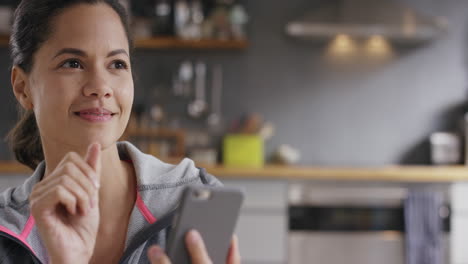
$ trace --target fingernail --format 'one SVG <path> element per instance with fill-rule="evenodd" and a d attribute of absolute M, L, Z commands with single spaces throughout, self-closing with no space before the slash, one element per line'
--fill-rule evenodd
<path fill-rule="evenodd" d="M 191 230 L 189 233 L 189 235 L 188 239 L 190 244 L 194 244 L 194 245 L 199 243 L 201 240 L 201 236 L 199 232 L 195 230 Z"/>
<path fill-rule="evenodd" d="M 161 259 L 163 255 L 163 250 L 162 252 L 161 248 L 157 247 L 151 247 L 149 250 L 149 254 L 151 259 L 153 260 L 157 260 Z"/>

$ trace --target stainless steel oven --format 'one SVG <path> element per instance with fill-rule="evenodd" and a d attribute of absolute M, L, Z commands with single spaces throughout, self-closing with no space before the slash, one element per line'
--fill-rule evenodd
<path fill-rule="evenodd" d="M 290 184 L 289 211 L 289 264 L 319 263 L 324 264 L 405 264 L 404 232 L 405 231 L 403 201 L 411 188 L 422 188 L 418 185 L 410 185 L 367 183 L 312 183 L 299 182 Z M 445 231 L 443 241 L 445 259 L 448 260 L 449 220 L 448 207 L 443 207 L 441 211 Z M 436 187 L 448 196 L 448 186 L 441 185 Z"/>

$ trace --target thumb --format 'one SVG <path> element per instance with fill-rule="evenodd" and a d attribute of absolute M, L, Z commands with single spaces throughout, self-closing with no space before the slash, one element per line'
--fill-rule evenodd
<path fill-rule="evenodd" d="M 98 178 L 100 177 L 101 167 L 101 145 L 98 143 L 92 143 L 88 148 L 87 153 L 85 159 L 86 163 L 87 163 L 94 169 L 96 173 Z"/>

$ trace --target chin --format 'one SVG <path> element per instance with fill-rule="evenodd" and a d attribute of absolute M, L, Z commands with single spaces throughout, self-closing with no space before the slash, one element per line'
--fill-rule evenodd
<path fill-rule="evenodd" d="M 115 144 L 118 140 L 119 139 L 115 136 L 109 136 L 109 134 L 105 135 L 101 135 L 87 136 L 89 137 L 79 139 L 79 142 L 76 142 L 80 145 L 82 145 L 84 144 L 88 146 L 91 144 L 96 142 L 100 144 L 101 145 L 101 149 L 105 149 Z"/>

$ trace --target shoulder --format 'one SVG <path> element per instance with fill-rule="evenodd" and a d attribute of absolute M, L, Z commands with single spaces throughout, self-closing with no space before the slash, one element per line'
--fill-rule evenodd
<path fill-rule="evenodd" d="M 221 186 L 222 184 L 215 176 L 210 174 L 203 168 L 198 168 L 192 160 L 186 158 L 176 165 L 169 164 L 166 170 L 158 170 L 154 168 L 150 170 L 141 170 L 139 175 L 137 175 L 139 186 L 140 190 L 155 189 L 181 188 L 187 185 L 202 185 Z"/>
<path fill-rule="evenodd" d="M 194 162 L 187 158 L 183 159 L 179 164 L 172 164 L 166 163 L 151 155 L 146 154 L 142 152 L 129 142 L 119 142 L 118 145 L 120 156 L 124 159 L 131 160 L 136 174 L 138 187 L 141 189 L 163 189 L 180 186 L 193 183 L 216 185 L 222 184 L 212 175 L 208 174 L 205 170 L 197 168 Z"/>
<path fill-rule="evenodd" d="M 25 180 L 22 185 L 13 188 L 9 188 L 1 193 L 0 194 L 0 226 L 18 234 L 21 233 L 23 227 L 29 217 L 30 213 L 29 204 L 29 196 L 34 185 L 40 180 L 42 174 L 43 166 L 42 164 L 30 177 Z"/>
<path fill-rule="evenodd" d="M 22 199 L 21 195 L 17 195 L 20 193 L 20 188 L 10 188 L 0 194 L 0 231 L 4 231 L 6 230 L 17 234 L 21 233 L 23 227 L 29 215 L 29 204 L 27 199 Z"/>

